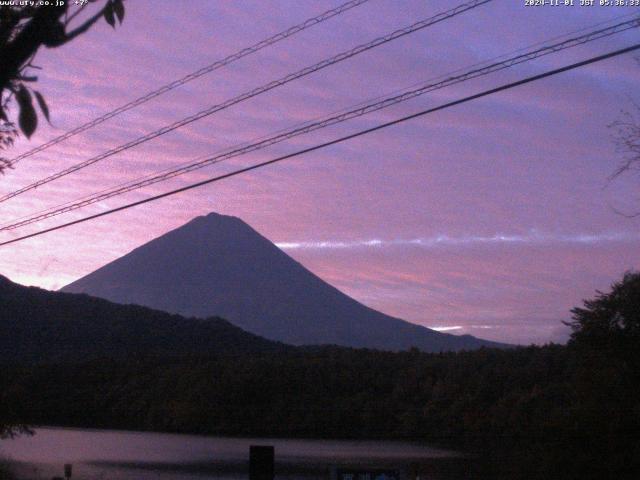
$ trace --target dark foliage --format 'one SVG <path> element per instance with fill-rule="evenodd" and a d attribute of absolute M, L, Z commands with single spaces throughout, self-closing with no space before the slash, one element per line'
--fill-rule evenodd
<path fill-rule="evenodd" d="M 57 5 L 53 2 L 15 2 L 15 5 L 0 5 L 0 150 L 12 145 L 18 133 L 15 123 L 9 120 L 8 110 L 11 101 L 15 99 L 19 110 L 17 117 L 18 126 L 25 136 L 30 137 L 36 130 L 38 123 L 38 116 L 33 99 L 48 122 L 49 120 L 49 109 L 43 96 L 30 86 L 39 79 L 32 72 L 40 68 L 33 64 L 36 55 L 41 47 L 56 48 L 68 43 L 91 28 L 102 17 L 115 29 L 116 19 L 122 24 L 124 17 L 124 7 L 123 0 L 105 0 L 103 7 L 79 23 L 74 21 L 82 16 L 85 5 L 71 9 L 72 1 L 61 2 Z M 11 164 L 4 158 L 0 158 L 0 173 Z"/>
<path fill-rule="evenodd" d="M 0 369 L 0 411 L 8 411 L 24 423 L 88 427 L 170 431 L 209 434 L 303 437 L 411 439 L 465 449 L 481 458 L 475 465 L 475 478 L 592 478 L 605 479 L 640 478 L 640 400 L 637 395 L 639 350 L 637 344 L 638 274 L 628 274 L 607 293 L 574 310 L 574 334 L 569 346 L 554 345 L 503 350 L 483 349 L 471 352 L 428 354 L 415 350 L 397 353 L 330 347 L 301 348 L 240 355 L 194 355 L 177 358 L 96 359 L 78 364 L 54 364 Z"/>
<path fill-rule="evenodd" d="M 4 378 L 19 378 L 23 396 L 13 395 L 30 422 L 87 426 L 220 434 L 373 438 L 407 438 L 437 440 L 488 435 L 527 438 L 542 436 L 564 422 L 571 398 L 563 379 L 567 372 L 568 352 L 564 347 L 552 346 L 543 348 L 524 348 L 508 352 L 489 350 L 455 354 L 424 354 L 417 351 L 397 353 L 327 347 L 305 352 L 243 356 L 194 357 L 169 361 L 154 359 L 120 362 L 103 359 L 81 364 L 40 366 L 16 370 Z M 32 392 L 38 398 L 36 410 L 29 407 Z M 515 422 L 521 425 L 517 431 L 512 428 Z M 499 412 L 510 412 L 506 418 Z M 533 418 L 544 420 L 534 423 Z"/>
<path fill-rule="evenodd" d="M 569 347 L 549 346 L 443 354 L 426 354 L 415 351 L 396 353 L 328 347 L 304 351 L 236 356 L 195 357 L 171 360 L 153 359 L 124 361 L 96 360 L 83 364 L 31 367 L 7 370 L 0 378 L 6 404 L 20 418 L 30 423 L 85 427 L 154 430 L 208 434 L 348 438 L 391 438 L 420 440 L 477 451 L 494 462 L 487 467 L 492 472 L 527 472 L 527 478 L 548 478 L 553 473 L 598 473 L 600 479 L 614 473 L 618 479 L 637 467 L 640 404 L 631 396 L 635 386 L 622 383 L 609 372 L 585 371 L 578 351 Z"/>
<path fill-rule="evenodd" d="M 597 292 L 596 298 L 584 301 L 584 308 L 576 308 L 572 310 L 573 320 L 569 325 L 573 328 L 572 343 L 598 350 L 605 349 L 609 354 L 630 356 L 634 348 L 640 347 L 640 272 L 627 272 L 622 280 L 613 284 L 610 293 Z"/>

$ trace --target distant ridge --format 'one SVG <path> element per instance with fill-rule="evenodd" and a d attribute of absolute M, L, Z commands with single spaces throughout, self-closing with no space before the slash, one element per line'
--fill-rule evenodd
<path fill-rule="evenodd" d="M 188 318 L 139 306 L 116 304 L 103 299 L 83 295 L 55 292 L 19 285 L 0 275 L 0 364 L 74 362 L 106 357 L 114 359 L 129 359 L 133 357 L 232 354 L 245 354 L 286 350 L 292 348 L 251 334 L 219 318 L 200 319 Z"/>
<path fill-rule="evenodd" d="M 361 304 L 320 279 L 271 243 L 239 218 L 213 213 L 193 219 L 186 224 L 155 239 L 63 288 L 64 292 L 86 293 L 124 304 L 140 304 L 168 312 L 197 317 L 220 316 L 248 331 L 270 339 L 292 344 L 333 344 L 345 346 L 400 350 L 415 347 L 430 352 L 505 346 L 466 335 L 458 336 L 437 332 L 381 313 Z"/>

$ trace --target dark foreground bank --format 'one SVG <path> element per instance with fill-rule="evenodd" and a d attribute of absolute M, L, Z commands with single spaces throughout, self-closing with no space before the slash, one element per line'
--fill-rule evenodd
<path fill-rule="evenodd" d="M 331 347 L 276 351 L 253 354 L 119 360 L 104 359 L 72 364 L 15 367 L 0 369 L 0 410 L 5 428 L 19 423 L 246 436 L 383 439 L 408 439 L 462 449 L 483 458 L 476 474 L 492 478 L 634 478 L 640 470 L 640 400 L 636 392 L 640 381 L 640 274 L 629 274 L 608 293 L 586 303 L 584 308 L 574 310 L 574 336 L 568 346 L 551 346 L 427 355 L 416 350 L 397 353 Z"/>
<path fill-rule="evenodd" d="M 614 473 L 619 477 L 638 464 L 639 402 L 634 392 L 638 373 L 620 367 L 619 359 L 603 354 L 585 356 L 574 347 L 548 346 L 501 351 L 491 350 L 454 354 L 432 355 L 415 352 L 393 353 L 328 348 L 309 353 L 160 360 L 140 360 L 133 362 L 96 361 L 73 365 L 53 365 L 3 370 L 1 377 L 3 412 L 12 412 L 12 421 L 39 424 L 245 436 L 386 439 L 411 439 L 459 448 L 482 455 L 488 468 L 502 470 L 522 467 L 529 477 L 549 478 L 549 472 L 599 474 L 600 479 Z"/>

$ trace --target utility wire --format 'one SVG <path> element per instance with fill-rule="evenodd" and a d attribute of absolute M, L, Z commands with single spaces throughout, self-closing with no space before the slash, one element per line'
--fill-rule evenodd
<path fill-rule="evenodd" d="M 46 218 L 39 215 L 55 211 L 58 215 L 63 207 L 77 204 L 87 200 L 99 197 L 98 201 L 103 200 L 102 194 L 118 191 L 124 187 L 135 184 L 159 175 L 208 159 L 212 155 L 217 155 L 230 150 L 226 149 L 217 151 L 213 154 L 203 155 L 177 166 L 148 174 L 98 191 L 63 203 L 21 216 L 0 225 L 0 230 L 12 228 L 13 223 L 36 216 L 40 219 Z M 433 82 L 482 66 L 486 66 L 514 55 L 536 47 L 548 44 L 553 41 L 569 38 L 573 35 L 615 22 L 624 18 L 628 18 L 638 15 L 634 12 L 616 16 L 604 21 L 599 22 L 516 49 L 441 75 L 429 78 L 427 82 Z M 300 127 L 325 118 L 342 113 L 409 90 L 425 84 L 424 81 L 414 83 L 401 89 L 396 89 L 388 93 L 364 100 L 324 115 L 296 124 L 294 128 Z M 236 145 L 230 148 L 237 148 L 261 141 L 275 135 L 289 131 L 293 127 L 287 127 Z"/>
<path fill-rule="evenodd" d="M 370 0 L 351 0 L 335 8 L 329 10 L 317 16 L 308 19 L 301 23 L 291 27 L 257 43 L 236 52 L 224 58 L 169 83 L 121 106 L 90 121 L 64 133 L 41 145 L 17 156 L 9 161 L 10 166 L 14 165 L 23 159 L 45 150 L 65 140 L 94 127 L 118 115 L 136 107 L 202 76 L 205 75 L 294 35 L 298 33 L 369 1 Z"/>
<path fill-rule="evenodd" d="M 306 123 L 301 126 L 272 137 L 268 137 L 256 143 L 232 147 L 213 157 L 205 157 L 201 160 L 196 160 L 172 170 L 168 169 L 155 175 L 148 175 L 137 181 L 130 181 L 109 190 L 104 190 L 88 197 L 72 202 L 67 202 L 57 207 L 53 207 L 29 216 L 22 217 L 11 223 L 0 226 L 0 230 L 9 230 L 64 213 L 122 194 L 231 158 L 272 145 L 295 136 L 348 120 L 392 105 L 431 91 L 497 71 L 532 59 L 591 41 L 639 26 L 640 22 L 636 19 L 624 22 L 552 45 L 489 65 L 481 69 L 476 69 L 458 76 L 446 78 L 443 82 L 432 84 L 422 84 L 418 89 L 393 97 L 380 97 L 383 101 L 352 110 L 333 117 L 312 123 Z"/>
<path fill-rule="evenodd" d="M 279 143 L 288 139 L 333 125 L 380 110 L 430 92 L 489 74 L 547 55 L 613 35 L 640 26 L 640 16 L 606 28 L 600 29 L 500 61 L 481 68 L 476 68 L 458 75 L 447 77 L 438 82 L 422 84 L 417 88 L 399 94 L 386 97 L 378 101 L 316 121 L 302 125 L 256 142 L 230 148 L 211 157 L 207 157 L 179 167 L 144 177 L 137 181 L 132 181 L 74 202 L 69 202 L 17 220 L 11 223 L 0 226 L 0 231 L 11 230 L 77 209 L 193 171 L 207 166 Z"/>
<path fill-rule="evenodd" d="M 398 124 L 442 110 L 523 85 L 604 60 L 640 49 L 640 42 L 629 47 L 617 50 L 582 61 L 506 84 L 469 96 L 409 115 L 348 135 L 269 160 L 240 169 L 164 193 L 76 220 L 42 230 L 0 243 L 0 246 L 4 246 L 68 227 L 154 201 L 232 177 L 295 157 L 321 149 Z"/>
<path fill-rule="evenodd" d="M 490 2 L 494 0 L 473 0 L 403 28 L 341 53 L 261 86 L 221 103 L 208 108 L 127 143 L 121 145 L 89 159 L 37 181 L 29 185 L 0 197 L 0 202 L 3 202 L 28 191 L 87 167 L 104 159 L 153 139 L 244 101 L 286 84 L 290 82 L 343 61 L 374 48 L 456 16 Z"/>

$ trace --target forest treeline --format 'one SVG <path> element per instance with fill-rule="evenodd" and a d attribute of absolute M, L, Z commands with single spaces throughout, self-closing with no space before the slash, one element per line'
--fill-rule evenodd
<path fill-rule="evenodd" d="M 484 349 L 470 352 L 427 354 L 414 349 L 398 353 L 330 347 L 305 348 L 240 355 L 224 354 L 166 358 L 97 359 L 85 362 L 4 368 L 0 370 L 0 410 L 14 423 L 249 436 L 411 439 L 481 452 L 484 458 L 494 458 L 493 466 L 519 478 L 633 478 L 640 470 L 640 306 L 640 274 L 630 274 L 611 291 L 573 310 L 573 338 L 567 346 L 552 345 L 504 350 Z"/>
<path fill-rule="evenodd" d="M 234 356 L 164 360 L 150 359 L 127 362 L 103 359 L 80 364 L 43 366 L 4 370 L 0 379 L 5 410 L 13 412 L 13 418 L 32 424 L 250 436 L 411 439 L 484 452 L 516 451 L 543 472 L 554 471 L 578 472 L 586 465 L 596 466 L 602 477 L 638 466 L 639 405 L 636 392 L 638 373 L 622 372 L 614 358 L 584 356 L 574 347 L 548 346 L 500 350 L 484 350 L 451 354 L 425 354 L 415 351 L 397 353 L 329 348 L 297 353 L 272 353 L 248 357 Z"/>

